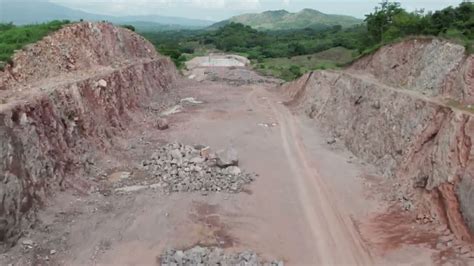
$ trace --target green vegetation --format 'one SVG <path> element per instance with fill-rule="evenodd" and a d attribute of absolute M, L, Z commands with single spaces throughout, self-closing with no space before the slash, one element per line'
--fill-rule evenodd
<path fill-rule="evenodd" d="M 171 57 L 178 67 L 183 67 L 183 62 L 194 56 L 205 54 L 208 51 L 218 50 L 231 53 L 235 53 L 248 57 L 252 61 L 254 68 L 265 74 L 276 76 L 286 80 L 291 80 L 310 70 L 335 68 L 343 66 L 363 55 L 374 52 L 383 45 L 412 36 L 436 36 L 457 41 L 465 45 L 469 53 L 473 53 L 474 27 L 474 3 L 462 3 L 457 7 L 448 7 L 442 10 L 425 14 L 421 11 L 408 12 L 401 7 L 399 3 L 385 0 L 374 11 L 366 16 L 365 23 L 345 28 L 340 25 L 289 30 L 259 31 L 249 26 L 229 21 L 219 23 L 221 27 L 213 31 L 173 31 L 157 33 L 146 33 L 145 36 L 155 44 L 159 52 Z M 286 17 L 289 13 L 285 11 L 273 11 L 260 14 L 256 17 L 252 15 L 241 16 L 232 20 L 248 24 L 263 23 L 271 23 L 277 17 Z M 306 14 L 317 11 L 304 10 Z"/>
<path fill-rule="evenodd" d="M 158 51 L 163 54 L 171 57 L 178 67 L 182 67 L 184 61 L 193 56 L 206 54 L 207 51 L 213 51 L 217 50 L 226 52 L 235 53 L 248 57 L 255 63 L 265 63 L 266 60 L 280 58 L 290 58 L 302 55 L 308 55 L 315 54 L 336 47 L 343 47 L 350 50 L 354 50 L 365 49 L 361 37 L 366 35 L 367 31 L 364 25 L 359 26 L 348 29 L 344 29 L 340 26 L 335 26 L 322 30 L 310 29 L 306 29 L 287 31 L 279 31 L 261 32 L 244 25 L 236 23 L 231 23 L 215 31 L 173 31 L 157 33 L 144 33 L 143 35 L 155 44 Z M 302 67 L 302 71 L 314 68 L 296 63 L 296 65 Z M 297 73 L 296 68 L 293 68 L 293 73 Z M 302 60 L 296 60 L 298 63 Z"/>
<path fill-rule="evenodd" d="M 261 73 L 265 75 L 269 75 L 279 77 L 285 80 L 292 80 L 299 77 L 304 73 L 309 71 L 323 69 L 331 69 L 343 66 L 349 63 L 353 60 L 355 51 L 342 47 L 337 47 L 313 54 L 296 56 L 288 58 L 287 57 L 277 58 L 266 58 L 260 63 L 255 63 L 254 68 Z"/>
<path fill-rule="evenodd" d="M 458 7 L 448 7 L 442 10 L 425 14 L 422 9 L 414 12 L 408 12 L 401 7 L 399 3 L 385 0 L 376 8 L 374 12 L 366 16 L 367 27 L 370 39 L 367 41 L 373 46 L 392 42 L 407 36 L 422 35 L 438 36 L 459 41 L 465 45 L 469 53 L 473 53 L 474 29 L 474 3 L 466 2 L 461 3 Z"/>
<path fill-rule="evenodd" d="M 284 11 L 271 11 L 256 15 L 241 16 L 221 23 L 219 28 L 215 30 L 180 30 L 142 33 L 146 38 L 150 40 L 161 54 L 171 57 L 179 69 L 184 67 L 184 62 L 195 56 L 204 55 L 210 52 L 221 51 L 243 55 L 251 59 L 253 66 L 263 73 L 291 80 L 310 70 L 335 68 L 343 66 L 360 56 L 373 52 L 383 45 L 412 36 L 437 36 L 456 41 L 465 45 L 468 53 L 474 52 L 474 3 L 464 2 L 456 7 L 448 7 L 440 11 L 425 13 L 421 11 L 409 12 L 402 8 L 399 3 L 385 0 L 371 13 L 366 15 L 365 24 L 353 21 L 350 28 L 343 16 L 329 22 L 333 18 L 314 10 L 307 9 L 295 14 Z M 51 32 L 60 28 L 70 21 L 54 21 L 49 23 L 17 27 L 11 24 L 0 24 L 0 66 L 11 59 L 12 53 L 28 44 L 39 40 Z M 270 31 L 260 31 L 244 24 L 232 22 L 233 20 L 253 25 L 260 23 L 259 28 L 281 29 Z M 325 23 L 320 24 L 313 23 L 317 18 Z M 133 31 L 135 26 L 123 25 Z M 286 30 L 286 29 L 302 27 L 307 24 L 306 28 Z M 339 25 L 333 25 L 337 20 Z"/>
<path fill-rule="evenodd" d="M 121 27 L 128 29 L 135 32 L 136 30 L 135 26 L 128 24 L 124 24 L 126 25 L 121 25 Z"/>
<path fill-rule="evenodd" d="M 363 23 L 363 21 L 354 17 L 339 15 L 333 15 L 325 14 L 316 10 L 310 9 L 304 9 L 297 13 L 291 13 L 285 10 L 268 11 L 256 14 L 245 14 L 233 17 L 228 20 L 222 21 L 211 26 L 210 29 L 217 29 L 231 23 L 238 23 L 246 25 L 258 30 L 285 30 L 309 28 L 318 29 L 325 29 L 337 25 L 344 27 L 348 27 Z"/>
<path fill-rule="evenodd" d="M 14 51 L 22 49 L 25 45 L 36 42 L 40 40 L 45 36 L 52 32 L 56 31 L 66 24 L 71 23 L 68 21 L 53 21 L 48 23 L 31 25 L 20 26 L 16 26 L 10 23 L 8 24 L 0 24 L 0 68 L 3 68 L 5 63 L 10 61 Z"/>

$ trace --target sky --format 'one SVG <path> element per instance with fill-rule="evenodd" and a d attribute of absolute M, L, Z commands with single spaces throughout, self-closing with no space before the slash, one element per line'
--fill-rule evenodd
<path fill-rule="evenodd" d="M 360 18 L 364 18 L 364 14 L 370 13 L 381 0 L 272 0 L 48 0 L 55 3 L 93 13 L 112 15 L 161 15 L 203 19 L 217 21 L 226 19 L 237 14 L 261 12 L 267 10 L 273 10 L 284 9 L 293 12 L 298 11 L 304 8 L 312 8 L 328 14 L 341 14 L 354 16 Z M 426 11 L 441 9 L 450 5 L 457 6 L 462 0 L 398 0 L 406 10 L 412 10 L 424 8 Z"/>

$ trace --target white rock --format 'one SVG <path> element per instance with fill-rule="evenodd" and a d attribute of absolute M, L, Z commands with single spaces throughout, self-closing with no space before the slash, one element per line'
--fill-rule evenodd
<path fill-rule="evenodd" d="M 114 191 L 119 192 L 126 192 L 124 193 L 130 192 L 134 192 L 148 188 L 148 186 L 138 185 L 132 185 L 134 186 L 130 186 L 119 188 L 118 188 Z"/>
<path fill-rule="evenodd" d="M 107 86 L 107 81 L 103 80 L 105 79 L 101 79 L 97 82 L 97 86 L 98 86 L 102 88 L 106 88 Z"/>
<path fill-rule="evenodd" d="M 227 173 L 227 174 L 236 175 L 237 175 L 241 173 L 241 169 L 239 167 L 235 166 L 230 166 L 225 169 Z"/>
<path fill-rule="evenodd" d="M 236 166 L 238 165 L 238 153 L 234 148 L 230 147 L 224 150 L 218 151 L 217 154 L 217 164 L 219 167 Z"/>
<path fill-rule="evenodd" d="M 22 241 L 22 244 L 26 246 L 33 246 L 34 244 L 34 242 L 30 239 L 26 239 Z"/>

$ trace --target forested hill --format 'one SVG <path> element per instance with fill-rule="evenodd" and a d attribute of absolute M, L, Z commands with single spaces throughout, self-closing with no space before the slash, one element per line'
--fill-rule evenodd
<path fill-rule="evenodd" d="M 385 44 L 394 42 L 410 36 L 436 36 L 456 41 L 466 46 L 468 53 L 474 53 L 474 4 L 465 2 L 455 7 L 448 7 L 438 11 L 425 13 L 407 11 L 395 2 L 384 1 L 374 12 L 366 15 L 365 23 L 346 28 L 338 25 L 323 29 L 306 28 L 302 29 L 271 31 L 259 31 L 243 24 L 232 22 L 214 31 L 187 31 L 155 33 L 146 33 L 145 36 L 153 42 L 161 53 L 169 56 L 180 66 L 186 59 L 195 55 L 202 55 L 215 50 L 241 54 L 250 58 L 256 68 L 287 80 L 294 79 L 304 72 L 312 69 L 331 68 L 341 66 L 362 55 L 373 51 Z"/>
<path fill-rule="evenodd" d="M 300 29 L 304 28 L 323 29 L 336 25 L 340 25 L 343 27 L 347 27 L 362 23 L 364 21 L 350 16 L 325 14 L 316 10 L 310 9 L 303 9 L 302 11 L 295 13 L 291 13 L 285 10 L 267 11 L 255 14 L 245 14 L 233 17 L 227 20 L 215 24 L 210 27 L 210 29 L 217 29 L 233 22 L 236 23 L 240 23 L 251 27 L 258 30 L 279 30 Z"/>

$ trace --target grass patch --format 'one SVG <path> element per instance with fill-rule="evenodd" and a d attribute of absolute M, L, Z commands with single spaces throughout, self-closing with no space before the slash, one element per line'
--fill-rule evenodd
<path fill-rule="evenodd" d="M 7 63 L 11 63 L 12 56 L 16 50 L 20 50 L 30 43 L 34 43 L 40 40 L 50 33 L 58 30 L 65 25 L 70 23 L 70 21 L 53 21 L 48 23 L 20 26 L 16 26 L 12 24 L 0 24 L 0 69 L 3 69 Z"/>
<path fill-rule="evenodd" d="M 299 77 L 303 74 L 309 71 L 318 70 L 333 69 L 338 68 L 351 62 L 357 54 L 353 51 L 342 47 L 335 47 L 318 53 L 298 56 L 287 58 L 269 58 L 258 61 L 254 61 L 253 65 L 256 70 L 263 74 L 277 77 L 287 81 L 293 80 Z"/>

